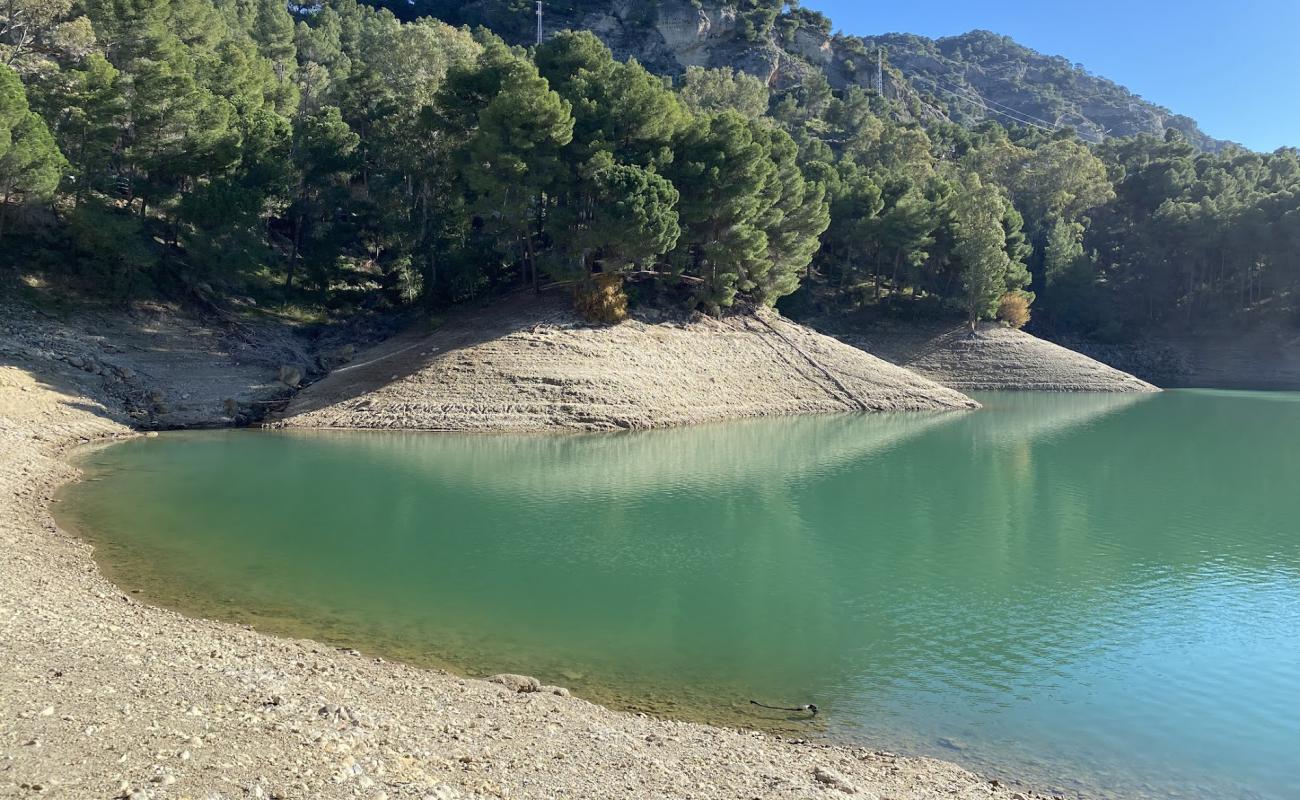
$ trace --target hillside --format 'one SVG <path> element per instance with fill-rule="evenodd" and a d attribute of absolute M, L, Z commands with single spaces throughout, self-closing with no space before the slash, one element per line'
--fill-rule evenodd
<path fill-rule="evenodd" d="M 877 51 L 885 52 L 884 89 L 887 96 L 939 107 L 953 120 L 973 124 L 990 117 L 1004 124 L 1036 120 L 1076 128 L 1085 139 L 1178 131 L 1200 150 L 1218 151 L 1228 144 L 1203 133 L 1193 120 L 1153 103 L 1063 57 L 1042 54 L 992 32 L 980 31 L 935 40 L 907 33 L 860 37 L 833 33 L 833 21 L 816 12 L 797 9 L 776 13 L 779 5 L 755 0 L 739 3 L 714 0 L 660 0 L 654 3 L 630 3 L 619 0 L 567 0 L 547 3 L 546 30 L 583 29 L 596 33 L 620 59 L 634 57 L 654 72 L 676 76 L 690 67 L 729 67 L 755 75 L 778 89 L 801 83 L 812 73 L 821 73 L 834 90 L 857 84 L 871 89 L 877 80 Z M 520 0 L 474 0 L 464 3 L 435 0 L 396 3 L 376 2 L 407 18 L 428 14 L 458 25 L 485 26 L 514 44 L 531 44 L 536 34 L 533 3 Z"/>
<path fill-rule="evenodd" d="M 339 370 L 295 397 L 283 415 L 286 427 L 512 431 L 645 429 L 734 418 L 822 412 L 972 409 L 978 405 L 961 394 L 765 310 L 717 319 L 706 317 L 665 321 L 656 316 L 598 328 L 582 324 L 562 301 L 516 298 L 487 314 L 465 315 L 430 334 L 412 332 L 359 355 L 355 364 Z"/>
<path fill-rule="evenodd" d="M 863 38 L 869 51 L 884 48 L 890 65 L 898 69 L 916 89 L 943 102 L 955 120 L 974 123 L 990 117 L 1008 125 L 1017 119 L 1072 126 L 1088 141 L 1098 141 L 1104 136 L 1161 135 L 1169 128 L 1180 132 L 1199 149 L 1217 152 L 1229 144 L 1205 134 L 1194 120 L 1146 100 L 1113 81 L 1089 73 L 1085 67 L 1058 56 L 1047 56 L 1019 44 L 1008 37 L 980 30 L 935 40 L 903 33 Z"/>
<path fill-rule="evenodd" d="M 1090 357 L 1023 332 L 994 324 L 983 325 L 973 335 L 964 325 L 914 323 L 903 328 L 878 328 L 838 337 L 930 379 L 963 391 L 996 390 L 1114 393 L 1148 393 L 1158 391 L 1155 386 Z"/>

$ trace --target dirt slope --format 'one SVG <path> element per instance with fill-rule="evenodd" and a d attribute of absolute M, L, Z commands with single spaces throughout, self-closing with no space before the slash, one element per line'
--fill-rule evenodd
<path fill-rule="evenodd" d="M 842 335 L 843 340 L 933 380 L 960 390 L 1027 390 L 1077 392 L 1154 392 L 1157 387 L 1087 356 L 1025 333 L 993 324 L 984 324 L 973 335 L 966 326 L 940 325 L 910 325 Z"/>
<path fill-rule="evenodd" d="M 228 424 L 260 418 L 264 406 L 285 399 L 292 390 L 278 380 L 281 365 L 304 365 L 311 361 L 307 344 L 290 326 L 266 322 L 227 322 L 156 303 L 139 303 L 116 310 L 85 308 L 57 313 L 23 304 L 0 302 L 0 365 L 26 366 L 54 387 L 71 394 L 86 394 L 103 398 L 105 406 L 133 424 L 148 428 L 172 428 Z"/>
<path fill-rule="evenodd" d="M 284 413 L 282 424 L 291 427 L 451 430 L 642 429 L 733 418 L 818 412 L 936 410 L 978 407 L 966 396 L 766 311 L 718 320 L 703 317 L 669 322 L 643 318 L 604 328 L 579 324 L 561 299 L 515 298 L 488 314 L 479 312 L 451 322 L 432 334 L 406 334 L 358 356 L 354 362 L 298 395 Z"/>

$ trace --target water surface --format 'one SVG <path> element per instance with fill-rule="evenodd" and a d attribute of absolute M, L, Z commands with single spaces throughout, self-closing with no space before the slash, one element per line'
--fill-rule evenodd
<path fill-rule="evenodd" d="M 231 432 L 164 435 L 87 453 L 88 481 L 66 490 L 60 520 L 91 538 L 106 572 L 120 585 L 162 605 L 472 673 L 524 671 L 608 704 L 730 724 L 750 724 L 948 758 L 988 772 L 1091 796 L 1295 799 L 1300 788 L 1300 394 L 1185 391 L 1153 396 L 984 394 L 985 410 L 972 413 L 792 418 L 630 434 L 555 437 Z M 824 712 L 813 724 L 748 705 L 751 696 L 776 704 L 818 703 Z"/>

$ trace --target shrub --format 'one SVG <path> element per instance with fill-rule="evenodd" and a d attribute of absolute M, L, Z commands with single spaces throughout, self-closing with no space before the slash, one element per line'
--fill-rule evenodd
<path fill-rule="evenodd" d="M 1023 292 L 1009 292 L 1001 298 L 997 312 L 997 318 L 1008 326 L 1017 329 L 1023 328 L 1031 319 L 1030 308 L 1030 299 Z"/>
<path fill-rule="evenodd" d="M 623 287 L 623 278 L 620 274 L 601 273 L 593 276 L 590 280 L 580 283 L 575 293 L 575 308 L 587 321 L 595 323 L 617 323 L 627 318 L 628 297 Z"/>

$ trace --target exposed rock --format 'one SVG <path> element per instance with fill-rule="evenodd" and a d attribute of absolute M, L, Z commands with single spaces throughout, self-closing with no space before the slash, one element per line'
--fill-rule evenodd
<path fill-rule="evenodd" d="M 543 691 L 543 687 L 540 681 L 536 678 L 514 674 L 498 674 L 488 678 L 488 682 L 499 684 L 517 693 L 534 693 Z"/>
<path fill-rule="evenodd" d="M 849 780 L 839 773 L 829 768 L 819 765 L 813 771 L 813 777 L 817 782 L 838 790 L 847 794 L 857 794 L 858 790 Z"/>
<path fill-rule="evenodd" d="M 301 369 L 292 365 L 284 365 L 279 368 L 278 375 L 279 382 L 291 388 L 296 388 L 301 384 L 303 377 Z"/>

